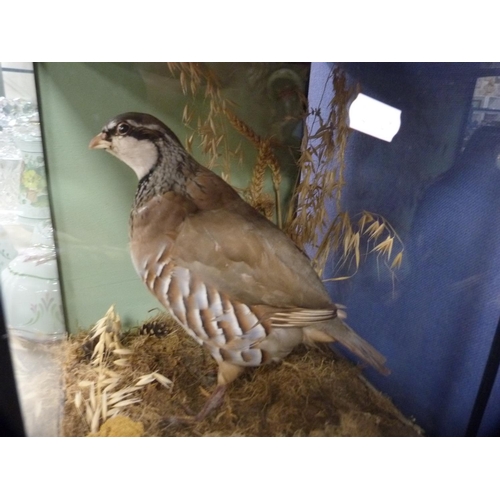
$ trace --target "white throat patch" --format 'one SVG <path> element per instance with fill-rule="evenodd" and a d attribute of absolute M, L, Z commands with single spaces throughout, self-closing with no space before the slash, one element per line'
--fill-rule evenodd
<path fill-rule="evenodd" d="M 154 144 L 148 140 L 138 140 L 130 136 L 115 136 L 112 141 L 112 146 L 108 151 L 125 163 L 134 170 L 140 181 L 151 169 L 156 163 L 158 159 L 158 151 Z"/>

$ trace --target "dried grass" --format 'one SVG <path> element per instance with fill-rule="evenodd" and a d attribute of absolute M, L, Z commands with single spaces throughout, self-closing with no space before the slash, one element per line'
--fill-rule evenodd
<path fill-rule="evenodd" d="M 333 97 L 326 107 L 329 116 L 322 116 L 323 103 L 314 109 L 309 109 L 305 95 L 299 96 L 304 106 L 303 135 L 300 156 L 298 160 L 296 186 L 287 209 L 282 213 L 280 190 L 282 179 L 282 169 L 274 150 L 276 143 L 272 137 L 261 137 L 235 113 L 235 103 L 223 97 L 220 85 L 214 72 L 206 65 L 199 63 L 168 63 L 171 73 L 178 77 L 183 91 L 190 99 L 185 106 L 183 117 L 184 124 L 193 131 L 187 141 L 188 149 L 192 146 L 195 136 L 199 136 L 203 152 L 208 155 L 208 167 L 213 168 L 217 165 L 222 166 L 224 179 L 230 181 L 230 159 L 238 158 L 240 164 L 243 160 L 241 147 L 231 150 L 226 139 L 229 125 L 237 131 L 256 149 L 257 155 L 250 183 L 241 193 L 248 202 L 285 231 L 299 247 L 313 253 L 312 263 L 319 275 L 323 275 L 329 256 L 333 253 L 339 255 L 334 268 L 329 270 L 335 276 L 334 280 L 347 279 L 357 271 L 364 258 L 373 253 L 381 260 L 389 272 L 393 273 L 401 266 L 404 254 L 404 247 L 394 228 L 381 216 L 367 212 L 352 215 L 342 210 L 342 193 L 345 186 L 345 154 L 350 130 L 348 126 L 348 104 L 359 91 L 358 86 L 348 86 L 345 74 L 339 68 L 333 69 L 324 87 L 331 86 Z M 274 198 L 264 190 L 266 175 L 270 175 L 274 193 Z M 201 94 L 209 103 L 208 107 L 196 106 L 195 97 Z M 336 216 L 326 209 L 334 204 Z M 192 126 L 196 118 L 196 127 Z"/>
<path fill-rule="evenodd" d="M 122 335 L 120 319 L 112 305 L 102 319 L 98 321 L 89 334 L 85 336 L 79 348 L 85 362 L 80 365 L 78 380 L 74 383 L 65 379 L 66 389 L 66 400 L 72 405 L 78 421 L 87 428 L 87 433 L 97 433 L 102 423 L 121 414 L 124 409 L 142 402 L 140 394 L 145 386 L 149 384 L 158 383 L 169 391 L 172 386 L 172 381 L 157 371 L 136 375 L 133 363 L 134 350 L 123 346 L 120 341 Z M 70 358 L 75 356 L 73 341 L 70 341 L 66 355 Z M 82 340 L 81 334 L 78 339 Z"/>
<path fill-rule="evenodd" d="M 231 153 L 227 139 L 227 127 L 226 112 L 229 107 L 235 105 L 230 100 L 223 97 L 218 79 L 215 74 L 205 63 L 179 62 L 175 63 L 167 63 L 172 74 L 178 78 L 183 92 L 189 99 L 184 107 L 182 121 L 192 132 L 187 140 L 186 147 L 191 152 L 196 134 L 199 138 L 202 151 L 208 158 L 207 167 L 211 169 L 220 166 L 226 175 L 230 174 L 229 168 Z M 208 107 L 197 106 L 196 97 L 201 97 L 208 102 Z M 225 152 L 221 157 L 219 151 Z"/>
<path fill-rule="evenodd" d="M 299 176 L 293 198 L 289 208 L 285 231 L 301 249 L 307 247 L 314 253 L 312 263 L 319 275 L 323 274 L 329 256 L 333 253 L 341 254 L 333 270 L 334 280 L 345 279 L 357 271 L 364 257 L 374 252 L 380 256 L 390 271 L 398 268 L 401 264 L 403 256 L 403 245 L 395 230 L 382 216 L 365 211 L 359 215 L 351 215 L 342 210 L 342 193 L 345 186 L 345 154 L 350 130 L 348 126 L 348 104 L 360 90 L 355 86 L 348 87 L 345 74 L 337 68 L 330 73 L 325 86 L 332 86 L 333 96 L 327 107 L 329 111 L 327 118 L 323 117 L 321 111 L 324 107 L 320 101 L 318 108 L 310 110 L 309 119 L 305 123 L 299 166 Z M 390 260 L 395 240 L 399 247 L 399 252 L 394 260 Z M 333 205 L 336 213 L 332 220 L 331 210 L 326 209 Z M 342 276 L 342 272 L 352 273 Z"/>
<path fill-rule="evenodd" d="M 276 221 L 278 226 L 282 227 L 281 203 L 280 196 L 281 174 L 280 165 L 273 151 L 272 142 L 269 138 L 262 138 L 247 124 L 237 117 L 234 110 L 236 104 L 222 96 L 220 85 L 213 71 L 207 66 L 200 63 L 168 63 L 169 68 L 173 75 L 178 77 L 184 94 L 189 97 L 183 112 L 183 122 L 192 132 L 188 138 L 186 144 L 187 150 L 191 151 L 195 137 L 199 137 L 202 152 L 208 157 L 207 167 L 212 169 L 218 166 L 222 168 L 222 176 L 226 181 L 230 181 L 230 163 L 233 158 L 239 163 L 243 163 L 243 155 L 241 144 L 235 149 L 231 149 L 227 140 L 228 125 L 233 127 L 237 131 L 257 149 L 257 160 L 253 170 L 252 179 L 249 186 L 240 193 L 253 206 L 267 217 Z M 267 169 L 270 173 L 274 192 L 274 199 L 264 192 L 264 180 Z M 196 106 L 196 98 L 201 92 L 209 104 L 208 107 Z M 196 126 L 192 125 L 196 118 Z"/>
<path fill-rule="evenodd" d="M 216 365 L 211 356 L 187 335 L 168 316 L 159 316 L 152 320 L 170 333 L 160 336 L 142 333 L 150 330 L 150 325 L 132 330 L 121 336 L 122 345 L 131 352 L 127 357 L 131 363 L 108 376 L 119 376 L 119 383 L 108 394 L 108 403 L 114 402 L 114 417 L 109 416 L 97 431 L 91 433 L 95 409 L 99 407 L 98 371 L 83 348 L 90 335 L 83 332 L 71 338 L 66 345 L 64 366 L 66 394 L 63 424 L 63 433 L 67 436 L 104 435 L 133 435 L 156 436 L 418 436 L 423 432 L 413 423 L 405 419 L 387 398 L 370 387 L 363 379 L 358 368 L 326 349 L 300 347 L 281 364 L 264 366 L 247 372 L 230 386 L 222 407 L 198 424 L 171 426 L 166 423 L 167 417 L 184 416 L 189 412 L 198 413 L 215 387 Z M 161 374 L 171 382 L 166 387 L 152 374 Z M 75 405 L 75 394 L 81 393 L 85 404 Z M 91 402 L 87 392 L 92 389 L 95 393 L 95 402 Z M 137 400 L 129 404 L 118 403 Z"/>

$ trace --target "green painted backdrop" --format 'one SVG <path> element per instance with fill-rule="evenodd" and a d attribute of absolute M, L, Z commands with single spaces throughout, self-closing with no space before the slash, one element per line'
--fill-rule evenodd
<path fill-rule="evenodd" d="M 112 116 L 129 111 L 139 111 L 153 114 L 165 122 L 184 142 L 187 132 L 180 119 L 186 101 L 177 80 L 173 79 L 164 63 L 39 63 L 36 68 L 50 192 L 59 253 L 61 276 L 69 330 L 74 333 L 78 328 L 87 328 L 103 315 L 111 304 L 115 305 L 125 324 L 135 324 L 144 320 L 158 304 L 135 275 L 128 251 L 128 216 L 137 183 L 136 175 L 118 160 L 104 152 L 88 150 L 88 142 Z M 305 65 L 261 64 L 226 64 L 212 66 L 219 76 L 226 96 L 237 103 L 238 114 L 260 134 L 266 136 L 273 133 L 282 122 L 286 124 L 286 95 L 273 95 L 266 84 L 272 75 L 286 76 L 286 68 L 298 73 L 305 87 L 308 69 Z M 294 130 L 281 151 L 285 172 L 282 190 L 285 200 L 295 175 L 291 159 L 301 139 Z M 237 187 L 246 186 L 253 166 L 251 147 L 242 140 L 242 146 L 248 148 L 247 165 L 232 168 L 232 183 Z M 195 150 L 195 157 L 204 164 L 203 155 Z M 233 140 L 240 140 L 237 133 L 229 131 Z"/>

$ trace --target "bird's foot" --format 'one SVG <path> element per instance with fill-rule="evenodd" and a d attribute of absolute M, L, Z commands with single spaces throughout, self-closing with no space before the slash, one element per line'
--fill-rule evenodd
<path fill-rule="evenodd" d="M 166 417 L 164 420 L 165 425 L 168 427 L 180 425 L 194 425 L 202 421 L 211 413 L 219 407 L 222 403 L 225 395 L 226 385 L 219 385 L 209 397 L 205 404 L 199 413 L 195 414 L 192 410 L 184 406 L 183 407 L 187 414 L 188 415 Z"/>

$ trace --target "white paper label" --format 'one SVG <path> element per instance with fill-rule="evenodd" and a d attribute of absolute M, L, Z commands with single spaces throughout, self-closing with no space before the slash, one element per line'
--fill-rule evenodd
<path fill-rule="evenodd" d="M 352 103 L 349 109 L 349 127 L 385 141 L 390 142 L 399 130 L 401 123 L 401 110 L 400 110 L 360 93 Z"/>

